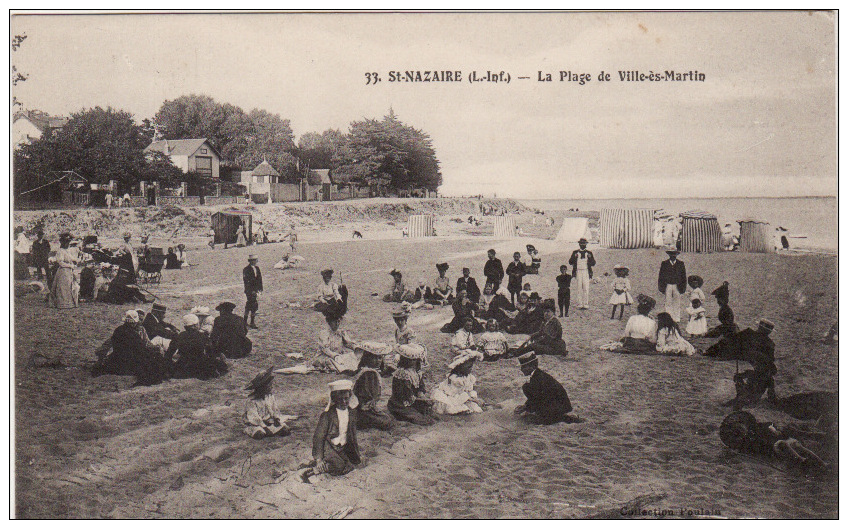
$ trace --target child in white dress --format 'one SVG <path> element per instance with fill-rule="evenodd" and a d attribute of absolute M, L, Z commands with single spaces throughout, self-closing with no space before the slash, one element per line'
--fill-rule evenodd
<path fill-rule="evenodd" d="M 691 301 L 691 306 L 686 310 L 690 317 L 689 322 L 685 331 L 693 337 L 700 337 L 706 334 L 707 328 L 707 322 L 705 313 L 705 309 L 701 305 L 701 300 L 696 298 Z"/>
<path fill-rule="evenodd" d="M 447 378 L 435 388 L 432 395 L 433 405 L 433 411 L 438 414 L 454 415 L 459 414 L 481 413 L 483 402 L 478 396 L 474 388 L 476 377 L 471 372 L 475 360 L 484 358 L 482 354 L 475 351 L 467 350 L 456 357 L 448 366 L 451 370 Z"/>
<path fill-rule="evenodd" d="M 693 346 L 681 336 L 679 326 L 674 321 L 669 313 L 664 312 L 657 315 L 657 338 L 656 351 L 666 354 L 688 355 L 692 355 L 696 352 Z"/>
<path fill-rule="evenodd" d="M 622 265 L 615 265 L 613 270 L 616 275 L 615 279 L 611 284 L 613 292 L 609 302 L 612 307 L 612 313 L 610 319 L 614 319 L 616 307 L 620 307 L 619 320 L 623 319 L 624 305 L 631 305 L 633 301 L 631 294 L 632 288 L 628 278 L 629 272 L 629 268 Z"/>
<path fill-rule="evenodd" d="M 706 300 L 705 294 L 701 288 L 703 284 L 703 280 L 700 276 L 694 275 L 690 275 L 687 279 L 688 284 L 691 290 L 690 295 L 690 303 L 696 299 L 698 299 L 703 304 Z"/>
<path fill-rule="evenodd" d="M 489 319 L 486 324 L 486 331 L 478 336 L 477 341 L 481 348 L 484 361 L 496 361 L 507 354 L 508 347 L 507 340 L 504 334 L 498 330 L 499 328 L 496 319 Z"/>

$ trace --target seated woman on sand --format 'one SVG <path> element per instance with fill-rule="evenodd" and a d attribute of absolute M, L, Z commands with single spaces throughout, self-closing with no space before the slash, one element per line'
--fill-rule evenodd
<path fill-rule="evenodd" d="M 648 315 L 656 304 L 655 299 L 640 293 L 636 298 L 637 302 L 637 314 L 630 317 L 625 327 L 624 336 L 621 341 L 601 346 L 600 349 L 625 353 L 643 353 L 656 351 L 657 335 L 657 322 Z"/>
<path fill-rule="evenodd" d="M 405 285 L 402 280 L 402 274 L 397 269 L 393 269 L 389 274 L 393 277 L 393 284 L 388 294 L 384 295 L 383 300 L 385 302 L 393 302 L 397 303 L 404 302 L 412 302 L 414 294 L 410 291 L 406 289 Z"/>
<path fill-rule="evenodd" d="M 433 300 L 433 296 L 431 288 L 426 285 L 426 281 L 421 277 L 418 281 L 418 285 L 412 293 L 411 303 L 412 301 L 412 309 L 423 308 L 428 309 L 432 309 L 434 305 Z"/>
<path fill-rule="evenodd" d="M 359 365 L 359 359 L 354 351 L 356 344 L 347 332 L 340 329 L 342 317 L 334 314 L 325 314 L 327 328 L 322 329 L 318 336 L 319 346 L 319 352 L 312 362 L 312 367 L 319 371 L 332 373 L 355 372 Z"/>
<path fill-rule="evenodd" d="M 382 384 L 381 373 L 385 368 L 384 357 L 392 352 L 392 347 L 386 344 L 371 342 L 365 342 L 358 344 L 363 353 L 359 363 L 359 375 L 353 387 L 353 393 L 359 403 L 359 428 L 364 430 L 372 427 L 381 430 L 390 430 L 394 424 L 394 419 L 386 412 L 378 409 L 378 403 L 382 395 Z"/>
<path fill-rule="evenodd" d="M 440 383 L 434 390 L 432 395 L 433 403 L 433 411 L 438 414 L 449 415 L 481 413 L 484 402 L 478 396 L 474 388 L 476 377 L 471 373 L 475 360 L 484 358 L 481 353 L 471 350 L 467 350 L 457 356 L 448 366 L 450 372 L 445 380 Z"/>
<path fill-rule="evenodd" d="M 425 356 L 425 350 L 423 346 L 415 344 L 399 345 L 397 349 L 400 356 L 397 369 L 393 374 L 391 398 L 388 402 L 387 408 L 394 417 L 399 420 L 426 426 L 434 424 L 432 402 L 426 395 L 426 389 L 421 368 L 422 362 Z"/>
<path fill-rule="evenodd" d="M 193 314 L 189 314 L 183 317 L 183 323 L 185 330 L 172 340 L 165 354 L 165 360 L 171 364 L 171 375 L 175 378 L 195 378 L 203 380 L 226 374 L 228 369 L 222 353 L 217 353 L 212 350 L 209 338 L 199 330 L 199 318 Z"/>
<path fill-rule="evenodd" d="M 436 265 L 439 275 L 435 281 L 433 287 L 433 304 L 447 305 L 454 300 L 454 290 L 446 273 L 450 266 L 446 263 L 440 263 Z"/>
<path fill-rule="evenodd" d="M 514 311 L 515 307 L 511 304 L 510 300 L 509 293 L 505 287 L 500 287 L 496 293 L 492 284 L 487 283 L 479 302 L 479 306 L 478 317 L 485 319 L 492 319 L 503 320 L 507 315 L 502 311 Z"/>
<path fill-rule="evenodd" d="M 246 357 L 252 350 L 252 342 L 247 336 L 247 327 L 242 317 L 232 313 L 237 306 L 230 302 L 223 302 L 215 308 L 220 313 L 218 317 L 214 319 L 210 336 L 213 350 L 224 354 L 227 358 L 234 359 Z"/>
<path fill-rule="evenodd" d="M 466 291 L 462 290 L 458 294 L 457 298 L 452 305 L 454 316 L 452 320 L 440 329 L 440 332 L 452 334 L 464 327 L 468 317 L 472 318 L 474 324 L 473 329 L 474 332 L 482 332 L 483 328 L 481 324 L 474 319 L 475 313 L 479 308 L 477 304 L 474 303 L 470 300 Z"/>
<path fill-rule="evenodd" d="M 167 365 L 159 348 L 151 344 L 145 330 L 141 325 L 141 321 L 137 311 L 131 310 L 125 313 L 123 324 L 115 329 L 111 337 L 96 352 L 98 360 L 91 372 L 94 377 L 106 374 L 123 375 L 136 375 L 136 385 L 149 385 L 158 384 L 169 377 Z"/>
<path fill-rule="evenodd" d="M 656 350 L 661 353 L 692 356 L 695 352 L 695 348 L 681 336 L 679 326 L 667 312 L 662 312 L 657 315 L 657 339 Z"/>
<path fill-rule="evenodd" d="M 343 285 L 339 285 L 332 280 L 334 271 L 330 269 L 321 270 L 322 282 L 318 288 L 317 300 L 313 307 L 318 312 L 335 314 L 340 316 L 345 314 L 347 307 L 347 288 Z"/>

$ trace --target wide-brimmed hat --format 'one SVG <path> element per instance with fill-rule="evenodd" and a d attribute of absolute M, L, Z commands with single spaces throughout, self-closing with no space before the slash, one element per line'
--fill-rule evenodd
<path fill-rule="evenodd" d="M 320 272 L 320 274 L 323 276 L 332 276 L 334 272 L 332 269 L 325 269 Z"/>
<path fill-rule="evenodd" d="M 403 345 L 398 345 L 396 349 L 398 353 L 402 357 L 409 359 L 416 360 L 424 360 L 426 356 L 426 352 L 425 348 L 421 345 L 414 343 L 410 343 Z"/>
<path fill-rule="evenodd" d="M 667 248 L 665 252 L 669 255 L 678 255 L 680 254 L 680 250 L 676 247 L 672 246 L 672 247 Z"/>
<path fill-rule="evenodd" d="M 372 341 L 364 341 L 356 344 L 356 348 L 360 349 L 366 352 L 379 356 L 383 356 L 389 354 L 393 351 L 393 347 L 390 344 Z"/>
<path fill-rule="evenodd" d="M 206 317 L 210 316 L 210 312 L 209 307 L 203 306 L 199 306 L 191 309 L 190 313 L 199 316 L 197 317 L 202 316 Z"/>
<path fill-rule="evenodd" d="M 392 317 L 395 318 L 405 318 L 409 316 L 410 312 L 404 307 L 399 305 L 392 311 Z"/>
<path fill-rule="evenodd" d="M 623 264 L 617 264 L 613 267 L 613 271 L 624 270 L 628 271 L 629 273 L 629 267 Z"/>
<path fill-rule="evenodd" d="M 756 427 L 757 420 L 751 413 L 744 411 L 737 411 L 726 416 L 719 428 L 719 436 L 723 443 L 730 448 L 739 450 L 743 448 L 747 443 L 748 434 Z"/>
<path fill-rule="evenodd" d="M 258 262 L 258 258 L 256 254 L 249 254 L 248 259 L 248 261 L 252 261 L 257 260 Z"/>
<path fill-rule="evenodd" d="M 229 302 L 222 302 L 214 309 L 220 312 L 232 312 L 236 307 L 235 303 Z"/>
<path fill-rule="evenodd" d="M 402 276 L 402 273 L 396 269 L 393 269 L 388 273 L 392 276 Z"/>
<path fill-rule="evenodd" d="M 456 356 L 448 366 L 448 369 L 453 369 L 461 365 L 469 364 L 473 364 L 477 360 L 483 360 L 483 354 L 475 350 L 467 350 L 469 349 L 463 351 Z"/>
<path fill-rule="evenodd" d="M 353 387 L 353 383 L 350 380 L 344 379 L 328 383 L 328 386 L 331 392 L 338 391 L 343 391 L 345 390 L 352 391 Z"/>
<path fill-rule="evenodd" d="M 194 314 L 188 314 L 182 317 L 182 322 L 184 327 L 186 328 L 190 326 L 195 326 L 199 324 L 199 317 Z"/>
<path fill-rule="evenodd" d="M 138 323 L 139 321 L 139 317 L 138 313 L 134 310 L 129 310 L 125 312 L 124 318 L 124 322 L 127 323 Z"/>
<path fill-rule="evenodd" d="M 636 300 L 640 306 L 648 307 L 650 310 L 654 308 L 656 304 L 656 300 L 649 296 L 640 293 L 640 294 L 636 296 Z"/>
<path fill-rule="evenodd" d="M 536 353 L 532 351 L 519 356 L 518 360 L 521 366 L 523 366 L 533 362 L 537 361 Z"/>
<path fill-rule="evenodd" d="M 440 263 L 436 264 L 437 271 L 445 271 L 449 269 L 449 264 L 447 263 Z"/>
<path fill-rule="evenodd" d="M 259 374 L 252 379 L 244 389 L 245 390 L 255 390 L 261 388 L 265 386 L 274 379 L 273 368 L 272 366 L 265 371 Z"/>
<path fill-rule="evenodd" d="M 711 294 L 718 299 L 725 299 L 725 300 L 729 299 L 729 282 L 725 281 L 722 285 L 713 290 Z"/>

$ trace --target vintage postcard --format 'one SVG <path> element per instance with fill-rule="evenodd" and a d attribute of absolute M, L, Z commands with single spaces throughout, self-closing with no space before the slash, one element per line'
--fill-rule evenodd
<path fill-rule="evenodd" d="M 476 517 L 704 518 L 837 516 L 838 508 L 838 316 L 837 11 L 675 12 L 12 12 L 10 16 L 10 149 L 12 176 L 13 434 L 11 514 L 22 517 L 301 517 L 334 518 Z"/>

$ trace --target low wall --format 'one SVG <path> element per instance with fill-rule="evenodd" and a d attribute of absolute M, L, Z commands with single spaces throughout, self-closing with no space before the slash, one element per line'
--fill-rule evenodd
<path fill-rule="evenodd" d="M 218 197 L 212 196 L 206 196 L 204 200 L 205 205 L 226 205 L 244 203 L 245 201 L 245 197 L 229 196 L 222 196 Z"/>
<path fill-rule="evenodd" d="M 157 199 L 157 205 L 162 206 L 171 206 L 194 207 L 200 206 L 200 197 L 198 196 L 177 197 L 173 196 L 159 196 Z"/>

